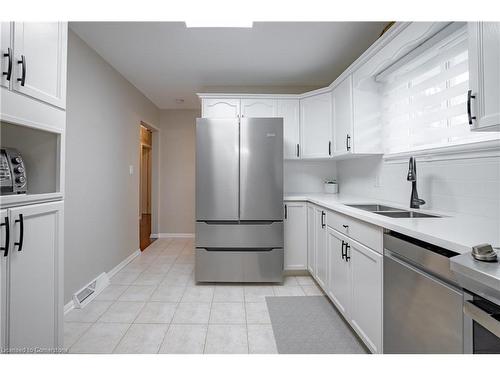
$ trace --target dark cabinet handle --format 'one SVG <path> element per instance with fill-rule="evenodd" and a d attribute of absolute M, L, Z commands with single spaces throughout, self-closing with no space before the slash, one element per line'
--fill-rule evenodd
<path fill-rule="evenodd" d="M 349 227 L 349 225 L 344 225 L 346 224 L 342 225 L 344 227 L 342 228 L 348 229 Z"/>
<path fill-rule="evenodd" d="M 350 249 L 350 245 L 347 243 L 346 242 L 345 249 L 345 261 L 348 262 L 349 262 L 350 258 L 351 258 L 348 254 L 348 250 Z"/>
<path fill-rule="evenodd" d="M 296 153 L 297 159 L 300 155 L 300 147 L 298 143 L 296 146 L 296 151 L 297 149 Z"/>
<path fill-rule="evenodd" d="M 346 138 L 346 147 L 347 151 L 350 151 L 351 148 L 350 143 L 350 139 L 351 139 L 350 135 L 347 135 Z"/>
<path fill-rule="evenodd" d="M 286 220 L 288 215 L 287 214 L 287 206 L 285 203 L 284 208 L 284 217 Z"/>
<path fill-rule="evenodd" d="M 345 256 L 344 250 L 344 247 L 346 244 L 344 240 L 342 240 L 342 243 L 341 254 L 343 260 Z"/>
<path fill-rule="evenodd" d="M 8 256 L 9 247 L 10 243 L 10 232 L 9 219 L 6 215 L 5 220 L 5 222 L 0 224 L 0 226 L 6 226 L 5 239 L 5 247 L 0 247 L 0 250 L 3 250 L 4 252 L 4 257 Z"/>
<path fill-rule="evenodd" d="M 18 250 L 19 252 L 22 251 L 23 246 L 24 234 L 24 221 L 23 214 L 19 214 L 19 219 L 14 221 L 16 222 L 14 223 L 20 223 L 20 233 L 19 242 L 15 242 L 14 245 L 14 246 L 18 246 Z"/>
<path fill-rule="evenodd" d="M 18 78 L 17 81 L 21 83 L 20 84 L 21 86 L 25 86 L 26 74 L 26 59 L 24 55 L 21 55 L 21 60 L 18 60 L 18 64 L 22 64 L 22 73 L 21 78 Z"/>
<path fill-rule="evenodd" d="M 9 46 L 8 50 L 9 51 L 2 56 L 7 57 L 8 57 L 8 67 L 6 72 L 1 72 L 3 73 L 1 74 L 6 76 L 6 80 L 9 81 L 11 80 L 12 70 L 12 58 L 13 58 L 12 54 L 12 50 Z"/>
<path fill-rule="evenodd" d="M 332 152 L 331 151 L 331 147 L 332 143 L 333 142 L 329 141 L 329 156 L 331 156 Z"/>
<path fill-rule="evenodd" d="M 325 224 L 324 219 L 326 215 L 324 211 L 322 211 L 321 214 L 321 227 L 324 228 L 325 226 Z"/>
<path fill-rule="evenodd" d="M 472 90 L 468 90 L 467 99 L 467 107 L 468 121 L 469 125 L 471 125 L 473 124 L 473 120 L 476 120 L 476 116 L 472 116 L 471 107 L 471 99 L 475 99 L 477 97 L 474 95 L 472 95 Z"/>

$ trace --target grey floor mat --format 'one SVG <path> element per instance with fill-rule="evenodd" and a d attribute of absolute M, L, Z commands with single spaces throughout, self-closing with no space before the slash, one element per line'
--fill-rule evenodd
<path fill-rule="evenodd" d="M 278 351 L 281 354 L 356 354 L 367 353 L 367 350 L 330 302 L 325 296 L 307 296 L 305 297 L 266 297 L 267 304 L 270 316 Z"/>

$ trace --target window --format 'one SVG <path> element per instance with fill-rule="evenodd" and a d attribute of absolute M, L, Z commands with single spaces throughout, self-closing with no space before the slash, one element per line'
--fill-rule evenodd
<path fill-rule="evenodd" d="M 413 55 L 388 73 L 384 72 L 377 77 L 377 81 L 381 82 L 382 114 L 385 153 L 389 154 L 437 148 L 447 146 L 486 141 L 500 138 L 498 134 L 470 132 L 466 109 L 468 85 L 468 64 L 467 29 L 463 27 L 451 33 L 442 31 L 435 37 L 431 46 L 423 48 L 422 52 L 415 50 Z"/>

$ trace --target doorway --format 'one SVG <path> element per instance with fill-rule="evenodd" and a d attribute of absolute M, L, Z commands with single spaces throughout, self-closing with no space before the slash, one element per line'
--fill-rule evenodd
<path fill-rule="evenodd" d="M 140 190 L 139 198 L 140 218 L 139 216 L 140 248 L 143 252 L 153 241 L 151 238 L 151 227 L 152 219 L 151 215 L 152 185 L 152 149 L 153 145 L 152 138 L 152 131 L 141 124 L 140 129 Z"/>

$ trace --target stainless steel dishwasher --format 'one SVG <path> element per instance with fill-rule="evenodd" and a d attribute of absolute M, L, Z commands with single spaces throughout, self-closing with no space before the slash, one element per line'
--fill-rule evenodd
<path fill-rule="evenodd" d="M 383 349 L 385 353 L 463 353 L 464 349 L 463 338 L 464 327 L 462 310 L 463 300 L 463 292 L 457 285 L 455 278 L 450 269 L 449 258 L 459 254 L 445 249 L 389 230 L 384 235 L 384 324 Z"/>

